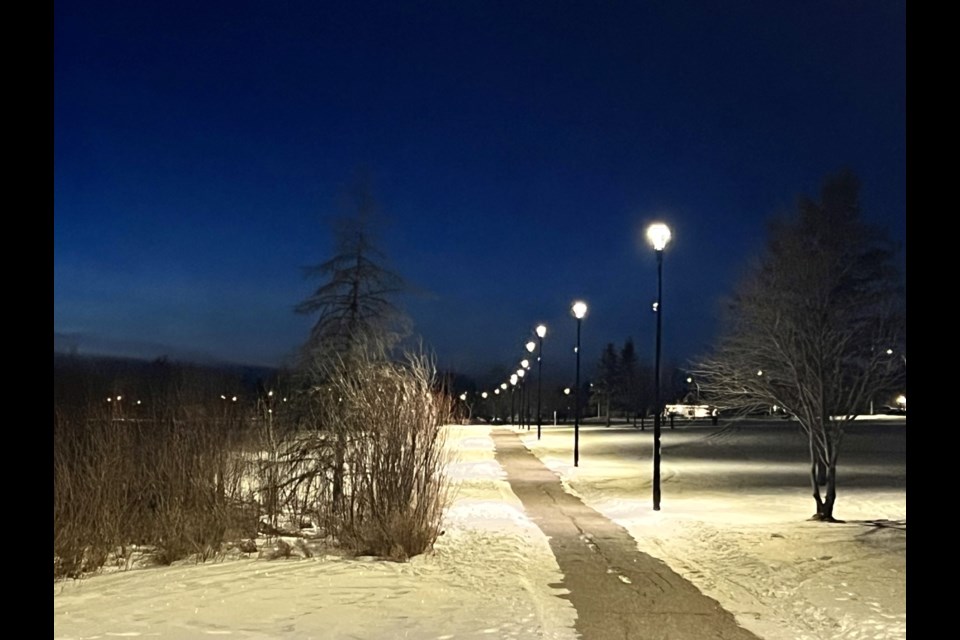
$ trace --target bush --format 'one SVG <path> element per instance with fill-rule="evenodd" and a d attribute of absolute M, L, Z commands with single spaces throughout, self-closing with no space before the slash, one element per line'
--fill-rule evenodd
<path fill-rule="evenodd" d="M 327 475 L 330 491 L 320 511 L 328 530 L 346 551 L 360 555 L 373 555 L 401 561 L 431 549 L 439 534 L 442 515 L 449 501 L 443 425 L 450 420 L 452 405 L 448 397 L 435 389 L 435 369 L 425 356 L 409 355 L 403 363 L 389 362 L 370 355 L 363 355 L 334 368 L 313 391 L 323 436 L 321 458 L 327 461 Z"/>
<path fill-rule="evenodd" d="M 274 535 L 300 536 L 303 526 L 319 526 L 322 533 L 349 553 L 403 560 L 431 549 L 439 534 L 441 519 L 448 502 L 443 425 L 450 421 L 451 403 L 447 395 L 436 390 L 435 369 L 427 357 L 412 355 L 399 364 L 370 352 L 325 370 L 294 410 L 261 398 L 255 407 L 224 401 L 208 380 L 162 365 L 163 382 L 144 396 L 150 399 L 135 412 L 122 410 L 119 402 L 106 403 L 106 392 L 89 391 L 102 381 L 89 377 L 80 381 L 55 378 L 54 443 L 54 577 L 78 576 L 102 568 L 113 554 L 124 555 L 131 545 L 150 547 L 155 561 L 167 564 L 189 557 L 202 561 L 220 553 L 226 541 L 251 540 L 262 530 Z"/>
<path fill-rule="evenodd" d="M 167 564 L 194 554 L 201 561 L 218 552 L 224 540 L 255 535 L 258 514 L 250 508 L 249 499 L 241 493 L 238 477 L 246 471 L 234 463 L 233 453 L 250 417 L 234 405 L 224 406 L 216 396 L 188 380 L 180 380 L 156 392 L 148 406 L 141 406 L 136 416 L 120 410 L 117 402 L 106 408 L 102 395 L 79 402 L 74 398 L 59 403 L 55 393 L 54 430 L 54 578 L 78 575 L 101 568 L 113 552 L 135 544 L 154 547 L 157 561 Z M 195 389 L 189 395 L 182 391 L 188 388 Z"/>

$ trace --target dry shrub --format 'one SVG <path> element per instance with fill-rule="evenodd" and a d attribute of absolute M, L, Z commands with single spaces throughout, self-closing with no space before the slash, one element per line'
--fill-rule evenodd
<path fill-rule="evenodd" d="M 242 493 L 238 477 L 245 472 L 232 455 L 250 417 L 234 406 L 224 407 L 212 393 L 201 399 L 183 393 L 180 384 L 165 389 L 135 418 L 112 407 L 105 410 L 102 400 L 65 404 L 62 410 L 55 405 L 54 424 L 54 577 L 76 576 L 101 568 L 113 551 L 134 544 L 154 547 L 157 561 L 166 564 L 192 555 L 203 561 L 219 551 L 224 540 L 255 536 L 258 511 Z"/>
<path fill-rule="evenodd" d="M 79 575 L 84 572 L 100 568 L 114 549 L 129 542 L 138 508 L 135 489 L 130 481 L 136 473 L 135 462 L 129 454 L 134 447 L 135 437 L 125 425 L 114 425 L 109 415 L 90 411 L 76 411 L 68 414 L 55 410 L 54 421 L 54 577 Z"/>
<path fill-rule="evenodd" d="M 322 510 L 329 530 L 345 550 L 360 555 L 370 555 L 401 560 L 429 551 L 439 535 L 442 515 L 448 503 L 447 459 L 442 426 L 450 420 L 451 406 L 448 396 L 437 391 L 434 366 L 426 356 L 408 354 L 403 363 L 390 362 L 367 353 L 335 368 L 315 391 L 322 414 L 325 458 L 329 467 L 332 449 L 332 466 L 327 475 L 332 491 Z"/>

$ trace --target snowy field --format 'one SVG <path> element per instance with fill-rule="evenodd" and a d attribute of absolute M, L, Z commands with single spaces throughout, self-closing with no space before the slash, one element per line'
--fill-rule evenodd
<path fill-rule="evenodd" d="M 834 516 L 846 522 L 831 525 L 806 520 L 816 510 L 809 486 L 805 442 L 795 422 L 733 423 L 717 427 L 677 422 L 677 429 L 662 429 L 661 511 L 652 511 L 652 429 L 648 424 L 646 432 L 591 426 L 581 428 L 579 467 L 572 467 L 572 429 L 547 428 L 538 443 L 535 431 L 523 433 L 523 442 L 564 479 L 564 487 L 634 535 L 639 549 L 662 560 L 734 614 L 740 624 L 767 640 L 898 640 L 906 638 L 906 419 L 880 419 L 853 423 L 844 438 L 838 469 L 838 497 Z"/>
<path fill-rule="evenodd" d="M 805 521 L 813 511 L 800 437 L 788 423 L 759 428 L 679 426 L 663 433 L 663 502 L 659 513 L 650 508 L 650 433 L 591 426 L 580 429 L 581 466 L 572 468 L 572 428 L 546 427 L 539 442 L 534 431 L 522 433 L 522 440 L 584 501 L 631 531 L 640 549 L 661 559 L 735 614 L 740 623 L 767 640 L 905 639 L 906 635 L 905 425 L 903 420 L 847 438 L 850 466 L 841 454 L 841 481 L 836 515 L 848 523 L 827 525 Z M 562 577 L 544 534 L 527 518 L 495 458 L 489 426 L 450 426 L 448 438 L 455 456 L 449 471 L 458 489 L 434 552 L 404 564 L 299 552 L 273 560 L 265 553 L 228 557 L 218 562 L 108 571 L 84 580 L 54 583 L 54 637 L 60 639 L 127 637 L 192 638 L 414 639 L 531 638 L 574 640 L 576 612 L 563 596 Z"/>

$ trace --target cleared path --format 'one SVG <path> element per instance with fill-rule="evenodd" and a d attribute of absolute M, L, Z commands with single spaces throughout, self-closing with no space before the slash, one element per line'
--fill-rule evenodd
<path fill-rule="evenodd" d="M 757 636 L 738 625 L 732 615 L 661 561 L 639 551 L 632 536 L 623 528 L 563 490 L 560 479 L 523 445 L 516 432 L 496 428 L 493 432 L 497 460 L 506 470 L 510 484 L 531 518 L 547 536 L 564 578 L 562 584 L 578 614 L 576 628 L 585 640 L 758 640 Z"/>

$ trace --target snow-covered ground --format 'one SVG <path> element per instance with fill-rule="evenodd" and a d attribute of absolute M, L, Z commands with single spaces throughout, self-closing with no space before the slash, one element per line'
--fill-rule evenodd
<path fill-rule="evenodd" d="M 900 469 L 862 467 L 850 470 L 850 489 L 841 482 L 837 513 L 847 524 L 826 525 L 805 521 L 812 509 L 802 456 L 794 462 L 755 455 L 769 446 L 758 431 L 731 429 L 680 429 L 664 432 L 663 509 L 655 513 L 650 506 L 650 459 L 636 456 L 637 446 L 649 446 L 649 433 L 582 427 L 580 467 L 572 468 L 571 428 L 545 428 L 539 442 L 534 431 L 522 433 L 522 439 L 584 501 L 628 529 L 638 541 L 638 548 L 663 560 L 735 614 L 740 623 L 767 640 L 901 639 L 906 637 L 906 535 L 905 460 Z M 199 564 L 184 561 L 169 567 L 111 571 L 81 580 L 54 583 L 54 637 L 59 639 L 125 637 L 198 638 L 221 636 L 236 638 L 361 638 L 366 639 L 575 638 L 576 611 L 563 596 L 562 577 L 544 534 L 528 519 L 496 460 L 489 426 L 449 426 L 448 440 L 456 453 L 449 471 L 458 488 L 434 552 L 402 564 L 319 553 L 270 559 L 264 554 Z M 854 445 L 886 447 L 885 461 L 901 446 L 902 436 L 888 439 L 872 437 Z M 863 521 L 881 519 L 897 526 L 870 526 Z M 714 462 L 706 464 L 703 451 L 712 451 Z M 871 482 L 884 473 L 894 481 Z M 889 429 L 906 429 L 902 421 Z"/>
<path fill-rule="evenodd" d="M 634 453 L 653 449 L 637 446 L 638 434 L 631 430 L 590 426 L 580 429 L 580 466 L 572 467 L 572 433 L 548 428 L 539 443 L 534 432 L 523 432 L 522 441 L 562 478 L 567 489 L 632 533 L 640 550 L 661 559 L 734 614 L 740 624 L 767 640 L 893 640 L 906 638 L 906 492 L 905 419 L 874 419 L 868 427 L 855 422 L 846 434 L 840 459 L 836 517 L 845 523 L 825 524 L 807 520 L 815 510 L 808 479 L 803 439 L 795 423 L 733 424 L 723 428 L 703 426 L 662 430 L 662 510 L 652 510 L 651 459 Z M 638 437 L 648 444 L 653 430 L 649 427 Z"/>

